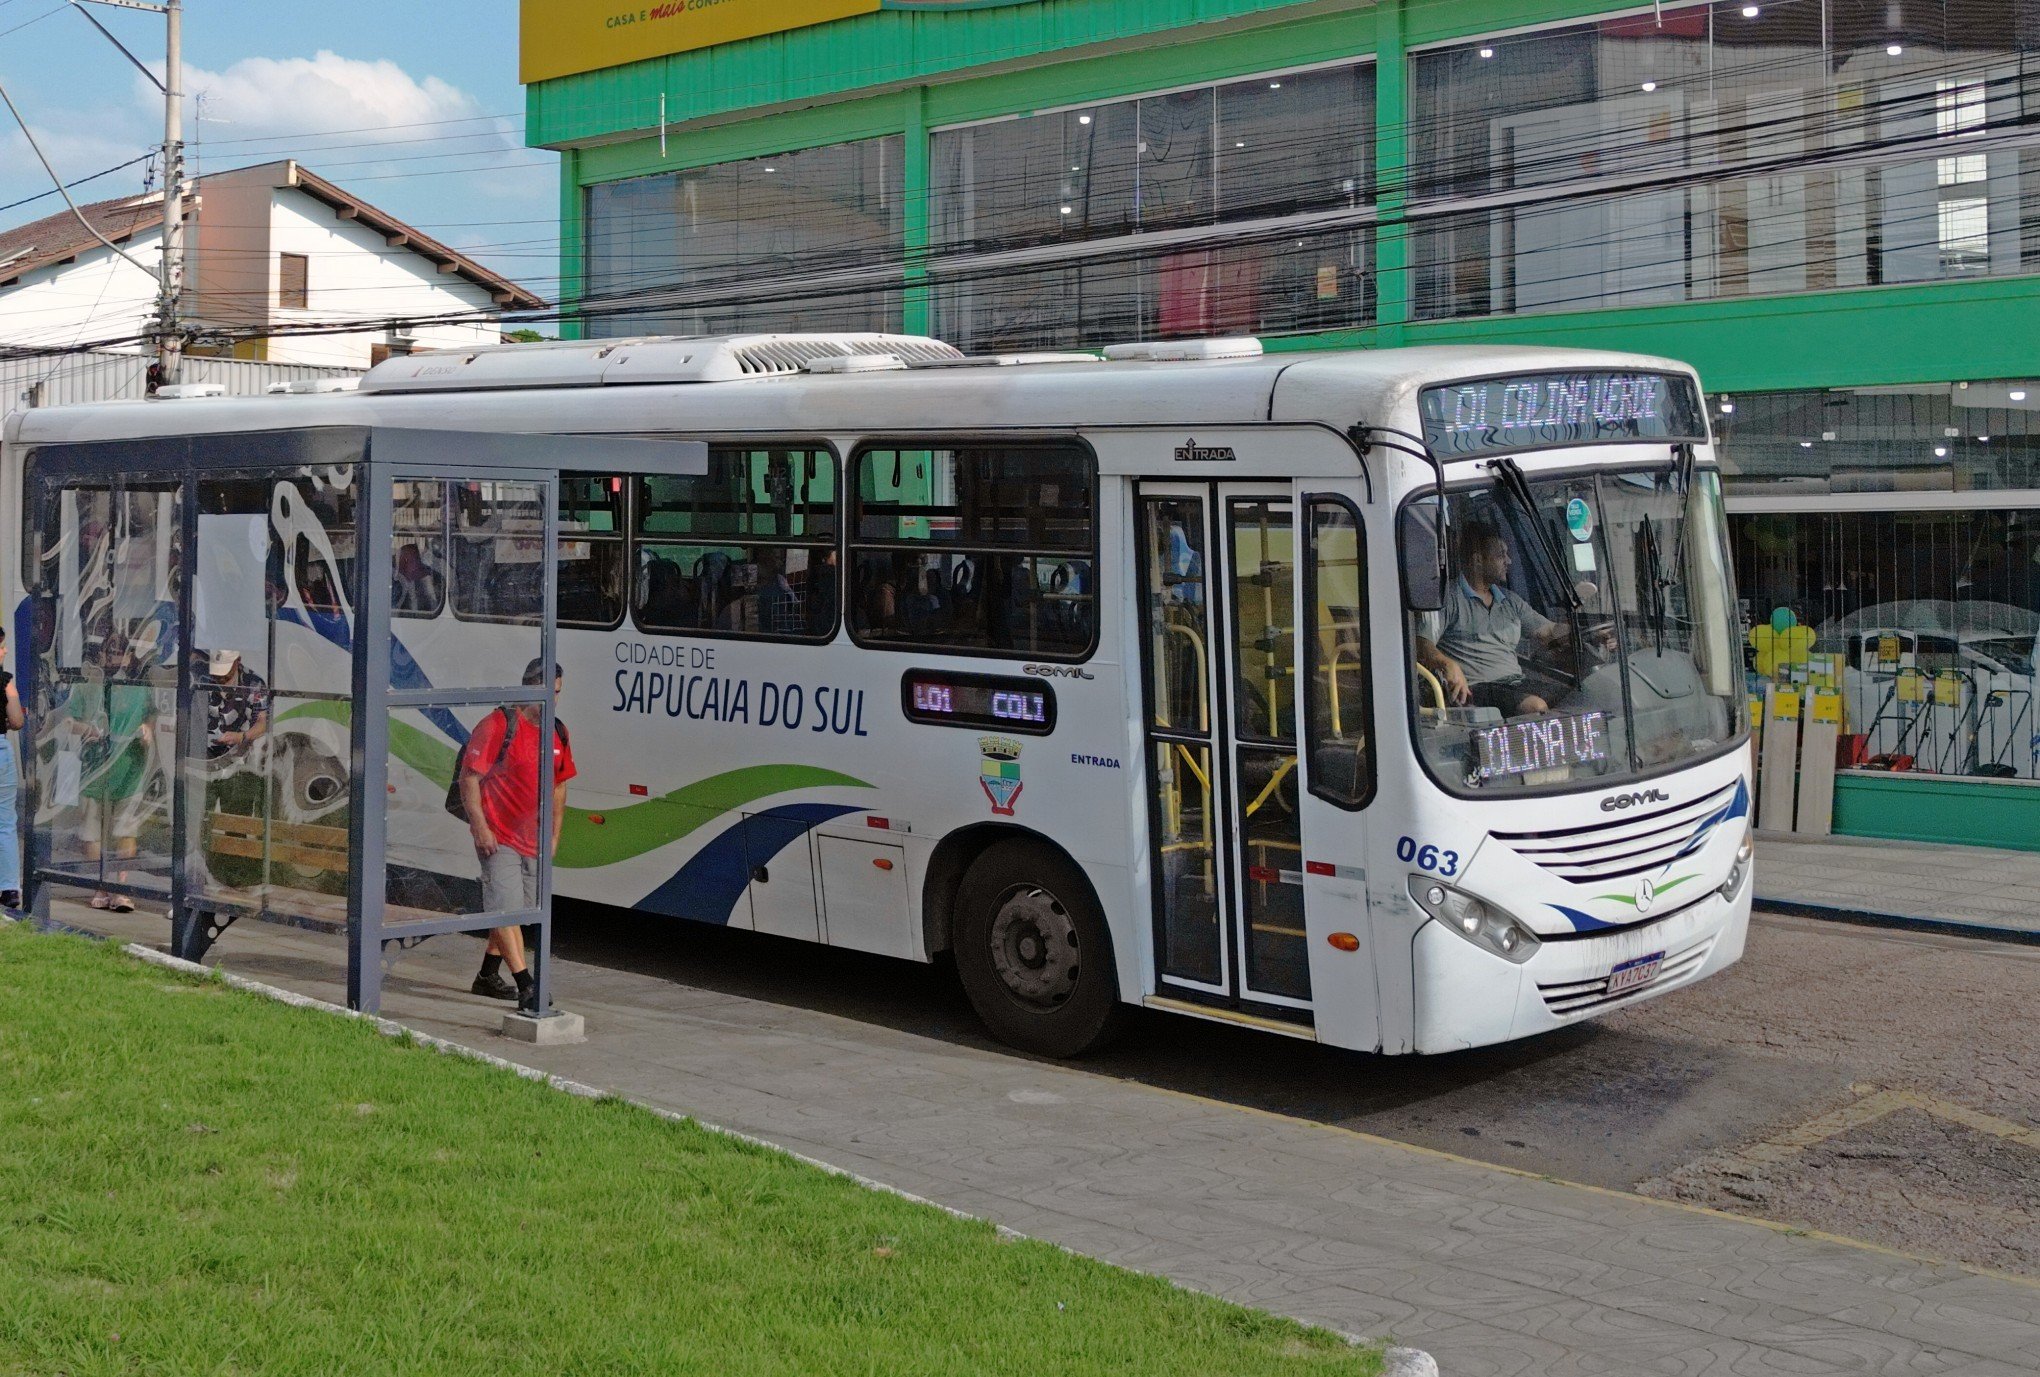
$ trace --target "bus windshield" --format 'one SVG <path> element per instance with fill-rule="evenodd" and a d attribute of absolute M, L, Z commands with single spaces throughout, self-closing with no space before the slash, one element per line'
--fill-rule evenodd
<path fill-rule="evenodd" d="M 1418 752 L 1439 784 L 1462 796 L 1608 786 L 1716 754 L 1747 730 L 1741 655 L 1718 477 L 1673 464 L 1595 473 L 1527 476 L 1508 459 L 1495 463 L 1489 481 L 1447 492 L 1451 546 L 1441 609 L 1407 615 Z"/>

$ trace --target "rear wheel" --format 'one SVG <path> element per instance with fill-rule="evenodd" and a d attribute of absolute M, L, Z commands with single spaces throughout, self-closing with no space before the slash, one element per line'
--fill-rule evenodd
<path fill-rule="evenodd" d="M 958 890 L 953 948 L 961 982 L 977 1013 L 1000 1040 L 1027 1051 L 1055 1057 L 1075 1057 L 1103 1046 L 1116 1032 L 1122 1015 L 1109 933 L 1083 873 L 1066 857 L 1039 841 L 1016 839 L 992 846 L 969 867 Z"/>

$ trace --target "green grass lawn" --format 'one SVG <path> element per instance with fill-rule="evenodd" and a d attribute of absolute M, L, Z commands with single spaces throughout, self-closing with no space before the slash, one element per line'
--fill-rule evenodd
<path fill-rule="evenodd" d="M 1328 1335 L 968 1223 L 619 1102 L 578 1100 L 489 1067 L 383 1037 L 370 1028 L 143 965 L 107 946 L 0 924 L 0 1373 L 237 1373 L 823 1373 L 1374 1374 L 1379 1360 Z"/>

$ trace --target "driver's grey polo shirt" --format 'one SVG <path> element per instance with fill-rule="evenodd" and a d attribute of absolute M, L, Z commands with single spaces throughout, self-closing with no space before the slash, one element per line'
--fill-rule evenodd
<path fill-rule="evenodd" d="M 1524 674 L 1517 651 L 1524 638 L 1554 624 L 1507 587 L 1498 584 L 1490 586 L 1491 604 L 1480 599 L 1463 575 L 1453 581 L 1440 611 L 1423 615 L 1418 631 L 1459 664 L 1470 684 L 1515 680 Z"/>

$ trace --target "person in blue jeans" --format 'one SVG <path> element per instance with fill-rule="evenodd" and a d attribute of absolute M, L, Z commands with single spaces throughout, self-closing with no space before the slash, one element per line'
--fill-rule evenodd
<path fill-rule="evenodd" d="M 4 714 L 0 714 L 5 729 L 0 729 L 0 907 L 19 910 L 22 900 L 22 872 L 16 798 L 19 774 L 14 744 L 8 733 L 20 730 L 25 725 L 25 715 L 11 674 L 0 667 L 0 695 L 4 695 Z M 4 658 L 6 643 L 5 629 L 0 627 L 0 658 Z"/>

